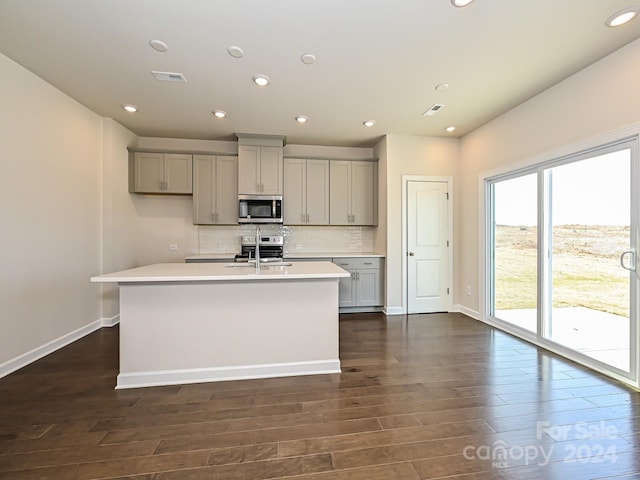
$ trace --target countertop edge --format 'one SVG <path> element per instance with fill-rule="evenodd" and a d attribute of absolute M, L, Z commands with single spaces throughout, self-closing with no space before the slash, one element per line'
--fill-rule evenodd
<path fill-rule="evenodd" d="M 184 263 L 154 264 L 117 272 L 94 276 L 89 279 L 93 283 L 117 283 L 121 284 L 132 283 L 170 283 L 183 282 L 187 283 L 242 282 L 263 282 L 283 280 L 329 280 L 350 277 L 349 273 L 341 268 L 329 262 L 321 262 L 329 265 L 318 269 L 318 262 L 298 262 L 298 269 L 307 263 L 306 270 L 298 272 L 292 272 L 288 270 L 293 267 L 263 266 L 260 274 L 252 273 L 253 268 L 241 269 L 245 272 L 236 269 L 232 270 L 222 264 Z M 280 270 L 271 270 L 275 268 L 280 268 Z"/>
<path fill-rule="evenodd" d="M 387 255 L 373 252 L 348 252 L 326 253 L 313 252 L 311 253 L 296 253 L 288 255 L 284 255 L 283 260 L 309 259 L 352 258 L 386 258 Z M 226 260 L 234 261 L 235 254 L 230 254 L 211 253 L 207 254 L 196 254 L 185 257 L 185 260 L 209 259 Z"/>

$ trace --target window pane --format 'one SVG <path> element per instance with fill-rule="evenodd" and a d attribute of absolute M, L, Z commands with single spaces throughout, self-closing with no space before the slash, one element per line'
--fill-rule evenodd
<path fill-rule="evenodd" d="M 622 150 L 551 168 L 545 174 L 549 196 L 549 252 L 546 270 L 550 272 L 547 315 L 543 334 L 546 338 L 627 372 L 630 368 L 630 273 L 620 266 L 620 255 L 631 248 L 630 227 L 630 150 Z"/>
<path fill-rule="evenodd" d="M 537 330 L 537 174 L 534 173 L 493 183 L 493 268 L 493 307 L 492 312 L 495 317 L 533 332 Z"/>

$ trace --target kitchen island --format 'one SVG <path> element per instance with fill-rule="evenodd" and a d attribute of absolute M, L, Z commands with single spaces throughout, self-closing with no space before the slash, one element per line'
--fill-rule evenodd
<path fill-rule="evenodd" d="M 92 282 L 116 282 L 120 291 L 120 368 L 116 389 L 163 385 L 340 372 L 338 344 L 338 280 L 350 274 L 331 262 L 296 262 L 262 265 L 258 273 L 253 265 L 205 263 L 178 263 L 156 264 L 93 277 Z"/>

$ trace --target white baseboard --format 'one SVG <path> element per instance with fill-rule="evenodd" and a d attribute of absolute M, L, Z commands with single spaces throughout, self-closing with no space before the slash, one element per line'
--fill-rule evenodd
<path fill-rule="evenodd" d="M 400 306 L 397 306 L 393 307 L 385 307 L 384 309 L 384 313 L 389 316 L 396 315 L 401 315 L 405 314 L 402 307 Z"/>
<path fill-rule="evenodd" d="M 122 373 L 118 375 L 116 389 L 122 389 L 170 385 L 224 381 L 292 376 L 340 373 L 340 359 L 316 361 L 228 367 L 159 371 L 128 373 Z"/>
<path fill-rule="evenodd" d="M 476 311 L 462 305 L 457 304 L 453 306 L 453 312 L 462 313 L 476 320 L 480 320 L 481 318 L 480 313 Z"/>
<path fill-rule="evenodd" d="M 109 318 L 102 317 L 104 318 L 100 319 L 101 325 L 103 327 L 112 327 L 120 323 L 120 315 L 118 314 L 114 316 Z"/>
<path fill-rule="evenodd" d="M 103 318 L 90 323 L 32 350 L 0 364 L 0 379 L 60 349 L 105 326 L 113 326 L 119 322 L 119 315 L 109 318 Z"/>

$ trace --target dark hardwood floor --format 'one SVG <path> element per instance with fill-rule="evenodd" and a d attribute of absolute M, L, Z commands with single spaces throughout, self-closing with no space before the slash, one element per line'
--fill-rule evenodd
<path fill-rule="evenodd" d="M 123 478 L 169 480 L 224 479 L 377 480 L 446 478 L 455 480 L 520 479 L 584 479 L 593 478 L 640 479 L 640 395 L 608 379 L 457 313 L 385 318 L 382 314 L 342 315 L 340 324 L 342 374 L 186 385 L 115 391 L 114 386 L 118 368 L 118 328 L 102 329 L 0 381 L 0 479 L 78 479 Z"/>

